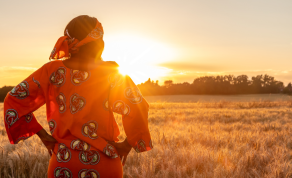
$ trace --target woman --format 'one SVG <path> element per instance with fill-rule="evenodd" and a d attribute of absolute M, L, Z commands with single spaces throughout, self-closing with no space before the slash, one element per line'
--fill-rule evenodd
<path fill-rule="evenodd" d="M 4 100 L 4 117 L 6 130 L 11 144 L 16 144 L 20 141 L 26 139 L 35 134 L 39 136 L 51 156 L 48 171 L 48 177 L 122 177 L 123 173 L 122 168 L 132 147 L 138 152 L 152 150 L 152 144 L 147 122 L 149 105 L 131 79 L 118 73 L 118 65 L 114 62 L 108 62 L 102 61 L 101 57 L 104 47 L 102 24 L 95 18 L 83 15 L 75 18 L 65 27 L 64 36 L 59 38 L 51 54 L 49 59 L 57 59 L 44 65 L 9 92 Z M 46 103 L 47 119 L 50 128 L 51 136 L 47 133 L 37 121 L 32 112 L 42 106 Z M 122 142 L 118 142 L 119 130 L 114 118 L 113 111 L 123 115 L 123 124 L 127 138 Z"/>

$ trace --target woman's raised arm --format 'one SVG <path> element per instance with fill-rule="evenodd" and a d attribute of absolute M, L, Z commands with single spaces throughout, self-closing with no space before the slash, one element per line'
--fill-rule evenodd
<path fill-rule="evenodd" d="M 49 79 L 47 73 L 45 65 L 39 69 L 32 74 L 11 90 L 7 95 L 4 101 L 4 120 L 7 133 L 9 139 L 11 144 L 16 144 L 20 141 L 28 138 L 43 129 L 41 125 L 37 121 L 33 113 L 33 112 L 44 104 L 45 104 L 45 99 L 44 90 L 48 90 L 48 83 Z"/>
<path fill-rule="evenodd" d="M 148 126 L 148 115 L 149 105 L 142 95 L 138 88 L 129 76 L 124 76 L 118 73 L 113 73 L 110 77 L 109 81 L 111 82 L 110 91 L 109 103 L 112 108 L 113 112 L 115 112 L 123 115 L 123 124 L 125 132 L 127 136 L 127 141 L 138 153 L 150 150 L 153 148 L 150 134 Z"/>

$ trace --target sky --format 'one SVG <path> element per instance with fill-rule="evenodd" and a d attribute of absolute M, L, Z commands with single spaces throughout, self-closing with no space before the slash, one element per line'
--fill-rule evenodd
<path fill-rule="evenodd" d="M 192 0 L 149 0 L 145 1 L 137 0 L 109 0 L 105 1 L 95 0 L 64 0 L 60 1 L 54 0 L 49 1 L 29 0 L 25 1 L 19 0 L 0 0 L 0 72 L 1 76 L 0 87 L 6 85 L 16 85 L 48 61 L 49 55 L 58 38 L 62 36 L 65 27 L 70 20 L 79 15 L 87 15 L 95 17 L 102 23 L 104 30 L 105 49 L 102 56 L 104 61 L 116 61 L 127 74 L 133 79 L 136 84 L 143 82 L 149 78 L 162 84 L 164 80 L 172 80 L 176 82 L 191 82 L 198 77 L 208 75 L 223 75 L 230 74 L 237 75 L 246 74 L 250 77 L 260 74 L 268 74 L 285 83 L 292 82 L 292 1 L 288 0 Z"/>

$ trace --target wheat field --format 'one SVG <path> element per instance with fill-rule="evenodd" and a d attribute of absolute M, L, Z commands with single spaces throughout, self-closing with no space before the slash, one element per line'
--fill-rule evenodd
<path fill-rule="evenodd" d="M 132 150 L 129 155 L 124 170 L 124 177 L 128 178 L 149 177 L 165 178 L 178 177 L 196 177 L 200 178 L 211 177 L 240 177 L 292 177 L 292 142 L 291 138 L 292 134 L 292 101 L 253 101 L 247 102 L 225 101 L 197 103 L 176 103 L 156 102 L 150 103 L 149 120 L 149 125 L 153 141 L 154 149 L 148 152 L 138 154 Z M 36 135 L 17 145 L 11 145 L 8 140 L 4 126 L 3 117 L 3 104 L 0 104 L 0 118 L 3 122 L 0 122 L 0 178 L 12 177 L 16 178 L 29 177 L 46 177 L 49 158 L 48 152 Z M 43 127 L 48 131 L 49 129 L 46 121 L 45 106 L 35 112 L 36 117 Z M 122 133 L 119 137 L 121 139 L 125 138 L 120 115 L 116 115 L 116 119 Z"/>

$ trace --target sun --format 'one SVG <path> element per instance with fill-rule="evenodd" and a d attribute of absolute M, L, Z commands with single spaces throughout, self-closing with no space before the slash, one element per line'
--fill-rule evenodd
<path fill-rule="evenodd" d="M 123 75 L 127 75 L 129 70 L 130 70 L 132 69 L 126 66 L 119 66 L 119 73 L 121 73 Z"/>
<path fill-rule="evenodd" d="M 146 65 L 132 64 L 120 62 L 119 65 L 119 72 L 123 75 L 127 75 L 131 77 L 136 84 L 144 82 L 150 78 L 153 80 L 159 80 L 161 76 L 162 77 L 168 75 L 172 70 L 167 68 L 151 65 Z"/>
<path fill-rule="evenodd" d="M 105 49 L 102 56 L 105 61 L 116 61 L 119 66 L 119 72 L 124 75 L 129 75 L 133 80 L 136 84 L 144 82 L 150 78 L 153 80 L 158 80 L 162 77 L 168 75 L 171 70 L 167 68 L 158 66 L 159 63 L 167 62 L 171 60 L 177 56 L 175 50 L 168 45 L 149 38 L 144 37 L 141 35 L 133 34 L 135 33 L 128 34 L 122 33 L 124 34 L 116 34 L 104 39 L 105 43 Z"/>

